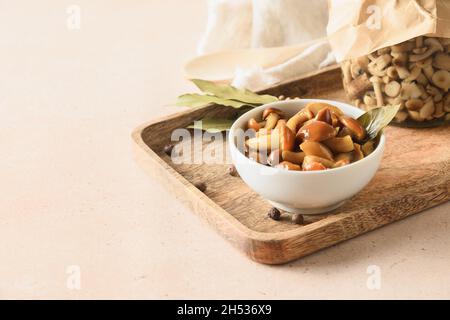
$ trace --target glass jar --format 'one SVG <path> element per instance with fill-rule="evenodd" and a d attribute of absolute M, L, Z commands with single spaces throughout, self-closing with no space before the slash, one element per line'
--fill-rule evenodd
<path fill-rule="evenodd" d="M 417 127 L 426 127 L 442 125 L 450 122 L 450 39 L 421 36 L 405 42 L 378 50 L 368 55 L 345 61 L 342 65 L 344 88 L 350 100 L 358 107 L 366 110 L 387 105 L 398 105 L 402 106 L 393 122 L 399 125 Z"/>

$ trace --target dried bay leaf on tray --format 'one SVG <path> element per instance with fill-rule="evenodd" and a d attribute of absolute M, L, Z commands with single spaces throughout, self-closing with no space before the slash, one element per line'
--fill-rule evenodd
<path fill-rule="evenodd" d="M 225 106 L 229 106 L 235 108 L 240 108 L 249 105 L 248 103 L 237 101 L 224 99 L 214 96 L 210 95 L 192 94 L 185 94 L 178 97 L 176 102 L 176 106 L 199 107 L 207 105 L 213 103 Z"/>
<path fill-rule="evenodd" d="M 230 85 L 224 84 L 216 83 L 209 81 L 197 79 L 193 79 L 192 81 L 202 92 L 213 95 L 220 98 L 230 100 L 234 100 L 244 102 L 248 104 L 256 105 L 260 105 L 278 101 L 277 97 L 269 95 L 260 95 L 249 90 L 244 88 L 240 89 L 234 87 Z"/>

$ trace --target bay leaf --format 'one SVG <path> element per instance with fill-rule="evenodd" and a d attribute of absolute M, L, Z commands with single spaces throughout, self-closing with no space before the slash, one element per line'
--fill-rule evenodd
<path fill-rule="evenodd" d="M 225 106 L 229 106 L 235 108 L 239 108 L 249 105 L 248 103 L 220 98 L 215 96 L 208 95 L 194 94 L 185 94 L 178 97 L 175 104 L 176 106 L 199 107 L 207 105 L 213 103 Z"/>
<path fill-rule="evenodd" d="M 392 121 L 399 110 L 401 105 L 397 105 L 393 106 L 390 105 L 381 107 L 372 109 L 368 111 L 362 115 L 357 119 L 362 126 L 366 129 L 367 135 L 366 141 L 367 140 L 375 139 L 382 130 Z"/>
<path fill-rule="evenodd" d="M 223 84 L 199 79 L 192 79 L 192 81 L 202 92 L 213 95 L 220 98 L 230 100 L 234 100 L 244 102 L 251 104 L 255 104 L 260 105 L 273 102 L 278 101 L 277 97 L 269 95 L 260 95 L 249 90 L 244 88 L 240 89 L 227 84 Z"/>
<path fill-rule="evenodd" d="M 230 129 L 231 126 L 234 122 L 234 120 L 228 119 L 202 118 L 204 119 L 199 120 L 201 121 L 201 127 L 199 122 L 197 121 L 193 124 L 187 127 L 187 128 L 194 129 L 198 129 L 213 133 L 226 131 L 226 130 Z"/>

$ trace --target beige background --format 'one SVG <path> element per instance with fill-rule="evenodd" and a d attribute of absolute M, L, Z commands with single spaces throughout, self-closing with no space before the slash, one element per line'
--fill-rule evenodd
<path fill-rule="evenodd" d="M 166 190 L 146 175 L 133 161 L 130 131 L 141 123 L 178 110 L 165 106 L 179 94 L 193 88 L 182 76 L 182 63 L 194 55 L 196 44 L 205 25 L 206 3 L 201 0 L 142 0 L 10 1 L 0 2 L 0 212 L 0 298 L 424 298 L 450 298 L 450 203 L 439 207 L 284 266 L 273 267 L 255 264 L 229 245 Z M 66 28 L 66 7 L 73 3 L 80 5 L 82 12 L 81 31 L 71 31 Z M 366 269 L 370 264 L 381 267 L 381 290 L 368 290 Z M 81 290 L 67 289 L 67 267 L 78 265 L 81 271 Z"/>

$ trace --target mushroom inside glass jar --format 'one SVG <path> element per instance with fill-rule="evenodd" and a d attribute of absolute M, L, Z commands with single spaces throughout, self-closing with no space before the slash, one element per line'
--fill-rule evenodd
<path fill-rule="evenodd" d="M 450 39 L 421 36 L 392 46 L 380 49 L 368 55 L 342 62 L 343 80 L 344 88 L 354 105 L 362 109 L 367 110 L 388 105 L 400 105 L 400 109 L 393 122 L 401 125 L 417 127 L 423 127 L 441 125 L 450 121 Z"/>
<path fill-rule="evenodd" d="M 346 115 L 338 108 L 330 104 L 319 102 L 311 102 L 293 116 L 287 117 L 280 109 L 269 108 L 264 111 L 260 119 L 251 118 L 247 124 L 247 130 L 254 130 L 255 134 L 245 142 L 246 148 L 246 155 L 253 160 L 265 165 L 293 171 L 307 171 L 328 170 L 344 166 L 362 159 L 372 153 L 376 147 L 375 140 L 367 139 L 368 136 L 364 127 L 355 119 Z M 265 126 L 254 124 L 261 123 L 266 120 Z M 266 119 L 272 119 L 269 123 Z"/>

